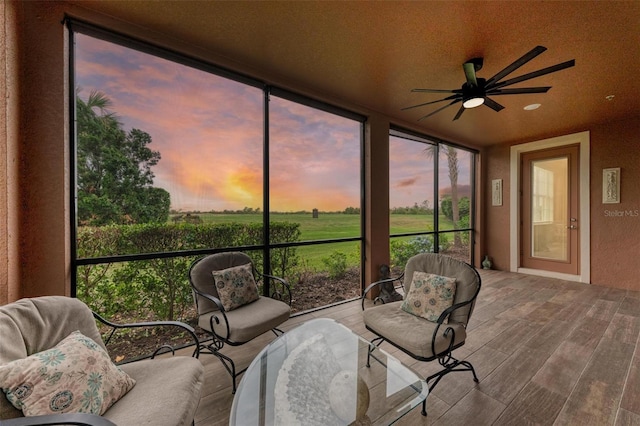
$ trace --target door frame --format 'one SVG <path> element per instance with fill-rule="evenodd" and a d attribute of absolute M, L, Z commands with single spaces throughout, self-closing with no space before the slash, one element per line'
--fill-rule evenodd
<path fill-rule="evenodd" d="M 510 157 L 510 271 L 586 283 L 590 283 L 590 172 L 589 168 L 590 162 L 590 138 L 589 131 L 536 141 L 512 146 Z M 520 215 L 520 162 L 522 153 L 574 144 L 579 144 L 579 191 L 580 227 L 579 260 L 580 264 L 579 275 L 567 274 L 535 269 L 525 268 L 520 267 L 520 235 L 519 231 Z"/>

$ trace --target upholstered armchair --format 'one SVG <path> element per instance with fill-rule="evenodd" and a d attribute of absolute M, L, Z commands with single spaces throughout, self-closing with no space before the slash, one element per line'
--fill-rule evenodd
<path fill-rule="evenodd" d="M 237 377 L 247 369 L 237 370 L 234 360 L 221 351 L 225 345 L 236 346 L 244 344 L 271 330 L 276 336 L 283 333 L 277 327 L 289 319 L 292 298 L 290 288 L 287 282 L 281 278 L 257 272 L 250 257 L 243 252 L 225 252 L 206 256 L 195 261 L 190 268 L 189 277 L 199 318 L 198 325 L 211 335 L 211 342 L 201 342 L 200 349 L 203 353 L 215 355 L 221 362 L 232 378 L 232 394 L 237 390 Z M 260 295 L 257 285 L 256 276 L 263 280 L 270 280 L 272 285 L 269 297 Z"/>
<path fill-rule="evenodd" d="M 377 346 L 385 342 L 392 344 L 416 360 L 427 362 L 437 360 L 443 369 L 425 379 L 431 392 L 444 376 L 450 373 L 468 371 L 472 373 L 474 381 L 478 382 L 474 367 L 469 361 L 456 359 L 453 355 L 454 350 L 464 345 L 467 335 L 466 327 L 472 315 L 476 299 L 481 287 L 481 279 L 477 271 L 468 264 L 445 255 L 429 253 L 423 253 L 410 258 L 405 267 L 403 287 L 405 293 L 404 300 L 388 303 L 374 305 L 365 309 L 365 301 L 370 291 L 382 284 L 385 280 L 368 285 L 362 298 L 363 320 L 366 328 L 378 336 L 370 342 Z M 422 414 L 426 416 L 426 400 L 423 404 Z"/>
<path fill-rule="evenodd" d="M 81 300 L 60 296 L 48 296 L 21 300 L 0 307 L 0 388 L 0 423 L 4 426 L 72 424 L 70 425 L 127 426 L 151 425 L 182 426 L 192 424 L 199 401 L 204 378 L 204 369 L 197 357 L 198 340 L 191 326 L 177 322 L 158 322 L 121 325 L 107 323 L 114 328 L 161 326 L 177 327 L 188 332 L 194 339 L 194 356 L 160 356 L 153 359 L 145 359 L 116 366 L 111 361 L 96 324 L 96 316 Z"/>

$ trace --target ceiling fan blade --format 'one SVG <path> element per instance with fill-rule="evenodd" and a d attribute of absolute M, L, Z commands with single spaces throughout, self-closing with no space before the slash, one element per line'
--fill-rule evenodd
<path fill-rule="evenodd" d="M 499 88 L 531 79 L 544 75 L 562 70 L 571 67 L 575 65 L 575 60 L 571 60 L 552 66 L 536 71 L 508 80 L 494 84 L 490 89 Z"/>
<path fill-rule="evenodd" d="M 419 118 L 418 121 L 420 121 L 433 115 L 437 113 L 454 104 L 462 101 L 461 99 L 458 99 L 454 100 L 450 103 L 426 115 Z"/>
<path fill-rule="evenodd" d="M 460 89 L 453 89 L 449 90 L 441 89 L 429 89 L 415 88 L 411 90 L 411 92 L 432 93 L 460 93 L 463 91 Z"/>
<path fill-rule="evenodd" d="M 493 96 L 497 95 L 516 94 L 523 94 L 546 93 L 552 86 L 548 86 L 546 87 L 538 87 L 524 88 L 500 89 L 500 88 L 487 91 L 487 95 L 491 95 Z"/>
<path fill-rule="evenodd" d="M 465 73 L 467 82 L 469 86 L 476 87 L 478 86 L 478 81 L 477 83 L 475 68 L 475 64 L 471 62 L 467 62 L 463 64 L 463 68 Z"/>
<path fill-rule="evenodd" d="M 466 108 L 462 105 L 453 119 L 453 121 L 454 121 L 460 118 L 460 117 L 465 110 Z"/>
<path fill-rule="evenodd" d="M 521 57 L 489 79 L 486 83 L 487 85 L 497 82 L 537 56 L 547 50 L 547 48 L 543 46 L 537 46 Z"/>
<path fill-rule="evenodd" d="M 456 99 L 459 95 L 455 94 L 438 100 L 428 102 L 415 105 L 407 107 L 405 107 L 401 109 L 402 111 L 414 108 L 423 106 L 440 102 L 448 100 Z"/>
<path fill-rule="evenodd" d="M 503 109 L 504 109 L 504 106 L 498 103 L 487 97 L 485 97 L 484 101 L 484 105 L 485 105 L 497 112 L 498 112 Z"/>

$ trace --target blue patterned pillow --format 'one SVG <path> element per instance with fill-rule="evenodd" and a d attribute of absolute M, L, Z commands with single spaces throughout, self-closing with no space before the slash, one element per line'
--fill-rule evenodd
<path fill-rule="evenodd" d="M 418 271 L 414 272 L 410 289 L 401 306 L 403 310 L 414 315 L 422 317 L 430 321 L 437 321 L 442 312 L 453 305 L 456 288 L 456 279 Z"/>
<path fill-rule="evenodd" d="M 101 415 L 135 385 L 135 381 L 111 361 L 105 350 L 91 339 L 75 331 L 53 348 L 9 363 L 0 367 L 0 386 L 10 402 L 27 416 L 80 412 Z"/>

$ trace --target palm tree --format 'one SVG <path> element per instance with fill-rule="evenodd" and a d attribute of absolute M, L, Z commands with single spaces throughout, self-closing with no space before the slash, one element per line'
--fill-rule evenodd
<path fill-rule="evenodd" d="M 448 165 L 448 175 L 450 183 L 451 191 L 452 219 L 454 229 L 458 229 L 458 224 L 460 219 L 459 214 L 458 183 L 459 168 L 457 152 L 456 148 L 446 145 L 440 145 L 437 147 L 436 145 L 429 145 L 425 150 L 427 157 L 431 159 L 434 157 L 436 150 L 445 156 L 446 156 Z M 454 235 L 454 244 L 458 247 L 462 245 L 462 242 L 459 233 L 455 232 Z M 444 151 L 438 147 L 445 147 Z"/>

